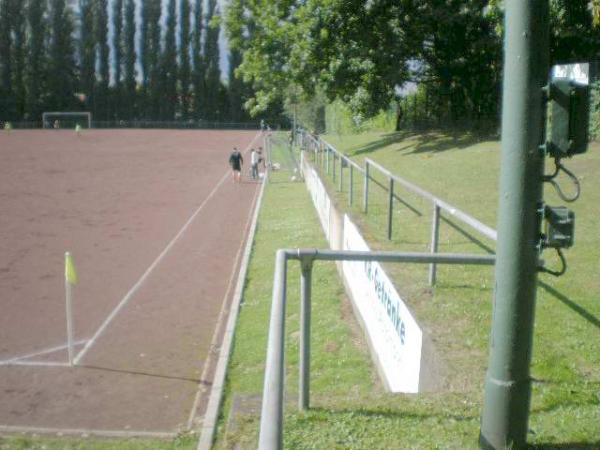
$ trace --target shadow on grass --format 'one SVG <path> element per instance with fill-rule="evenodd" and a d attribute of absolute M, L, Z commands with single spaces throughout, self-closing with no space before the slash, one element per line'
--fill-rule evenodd
<path fill-rule="evenodd" d="M 466 133 L 454 133 L 450 134 L 434 133 L 423 133 L 412 150 L 406 154 L 438 153 L 453 149 L 461 149 L 469 147 L 483 140 L 481 137 Z"/>
<path fill-rule="evenodd" d="M 600 450 L 600 440 L 595 442 L 573 442 L 569 443 L 549 444 L 538 444 L 527 446 L 528 450 Z"/>
<path fill-rule="evenodd" d="M 471 242 L 488 253 L 489 254 L 493 254 L 495 253 L 494 249 L 493 249 L 477 238 L 452 221 L 443 216 L 440 216 L 442 221 L 447 224 L 456 231 Z"/>
<path fill-rule="evenodd" d="M 386 134 L 385 133 L 381 139 L 371 142 L 364 146 L 352 147 L 349 150 L 349 152 L 356 156 L 357 155 L 361 155 L 368 154 L 387 146 L 394 144 L 414 135 L 414 133 L 403 131 L 395 132 Z"/>
<path fill-rule="evenodd" d="M 551 295 L 557 299 L 577 313 L 586 320 L 596 327 L 600 329 L 600 320 L 591 313 L 582 307 L 571 300 L 563 294 L 547 284 L 542 281 L 538 281 L 538 285 Z"/>
<path fill-rule="evenodd" d="M 479 415 L 460 415 L 445 413 L 433 413 L 429 414 L 421 413 L 412 413 L 405 411 L 395 411 L 387 408 L 379 409 L 370 409 L 364 408 L 350 409 L 346 408 L 340 409 L 334 409 L 319 407 L 311 407 L 309 411 L 316 413 L 334 416 L 357 416 L 393 419 L 419 419 L 440 418 L 458 421 L 464 421 L 479 420 Z"/>

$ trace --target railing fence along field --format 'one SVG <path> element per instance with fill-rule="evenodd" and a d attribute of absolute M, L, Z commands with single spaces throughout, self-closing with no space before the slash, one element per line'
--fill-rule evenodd
<path fill-rule="evenodd" d="M 277 450 L 283 448 L 283 429 L 285 357 L 285 320 L 288 260 L 296 260 L 300 262 L 301 275 L 299 371 L 298 410 L 307 410 L 310 406 L 310 355 L 312 276 L 314 261 L 373 261 L 402 263 L 478 265 L 495 265 L 495 255 L 452 254 L 399 252 L 302 249 L 296 249 L 279 249 L 276 254 L 274 278 L 262 404 L 259 440 L 259 449 L 264 450 Z M 330 167 L 335 174 L 335 160 L 338 159 L 340 170 L 339 180 L 343 180 L 343 171 L 344 163 L 349 167 L 351 180 L 355 168 L 365 177 L 364 206 L 368 206 L 368 195 L 369 165 L 380 169 L 371 162 L 363 169 L 344 155 L 340 153 L 327 143 L 310 135 L 302 134 L 298 137 L 301 148 L 314 153 L 315 160 L 326 167 L 328 174 Z M 273 143 L 269 136 L 266 143 L 268 154 L 271 152 Z M 436 207 L 440 209 L 450 207 L 440 200 Z M 458 214 L 458 217 L 473 223 L 470 216 Z M 439 200 L 427 192 L 417 188 L 432 199 Z M 340 183 L 341 190 L 344 183 Z"/>
<path fill-rule="evenodd" d="M 363 168 L 323 139 L 302 131 L 299 135 L 299 143 L 302 149 L 313 154 L 313 160 L 327 175 L 331 175 L 334 185 L 338 179 L 337 190 L 343 192 L 344 167 L 349 168 L 349 182 L 348 195 L 349 203 L 352 207 L 354 200 L 354 170 L 358 171 L 363 177 L 363 214 L 369 214 L 369 182 L 375 183 L 387 192 L 387 239 L 392 240 L 394 199 L 413 209 L 398 194 L 395 188 L 396 184 L 424 199 L 432 203 L 432 227 L 429 247 L 431 253 L 436 253 L 439 245 L 439 229 L 443 211 L 459 221 L 494 241 L 497 241 L 497 232 L 473 217 L 416 185 L 391 172 L 380 164 L 368 158 L 365 158 L 365 167 Z M 429 267 L 429 285 L 435 285 L 437 267 L 434 261 Z M 387 179 L 387 186 L 373 177 L 372 169 L 376 170 Z M 336 159 L 338 163 L 339 169 L 336 169 Z"/>

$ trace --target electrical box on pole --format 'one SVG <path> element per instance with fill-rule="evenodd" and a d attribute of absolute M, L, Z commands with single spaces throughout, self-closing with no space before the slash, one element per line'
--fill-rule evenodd
<path fill-rule="evenodd" d="M 547 152 L 554 157 L 567 157 L 586 152 L 588 143 L 589 108 L 590 108 L 588 75 L 589 71 L 589 64 L 572 64 L 570 65 L 558 65 L 553 68 L 548 95 L 549 104 L 550 130 L 546 146 Z"/>

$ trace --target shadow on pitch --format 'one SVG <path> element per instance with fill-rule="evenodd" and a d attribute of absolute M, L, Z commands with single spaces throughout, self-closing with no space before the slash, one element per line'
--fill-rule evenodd
<path fill-rule="evenodd" d="M 131 375 L 137 375 L 170 380 L 175 380 L 195 383 L 197 384 L 201 384 L 205 386 L 209 386 L 213 384 L 205 380 L 201 380 L 196 378 L 182 377 L 140 371 L 120 369 L 114 368 L 91 365 L 87 364 L 79 365 L 77 367 L 94 370 L 104 371 L 114 373 L 121 373 Z"/>

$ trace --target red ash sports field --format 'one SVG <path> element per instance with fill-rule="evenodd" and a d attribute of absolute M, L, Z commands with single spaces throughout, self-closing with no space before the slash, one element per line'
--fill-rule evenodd
<path fill-rule="evenodd" d="M 229 301 L 259 184 L 247 179 L 240 185 L 231 182 L 227 161 L 233 145 L 243 150 L 264 145 L 260 133 L 239 131 L 87 130 L 80 137 L 72 130 L 18 131 L 0 134 L 0 305 L 0 430 L 49 429 L 58 431 L 121 432 L 136 434 L 171 433 L 186 429 L 201 418 L 211 384 L 208 360 L 215 361 L 215 350 L 211 345 L 224 302 Z M 86 347 L 77 367 L 54 365 L 67 362 L 64 273 L 64 251 L 72 252 L 80 282 L 72 289 L 76 355 Z"/>

